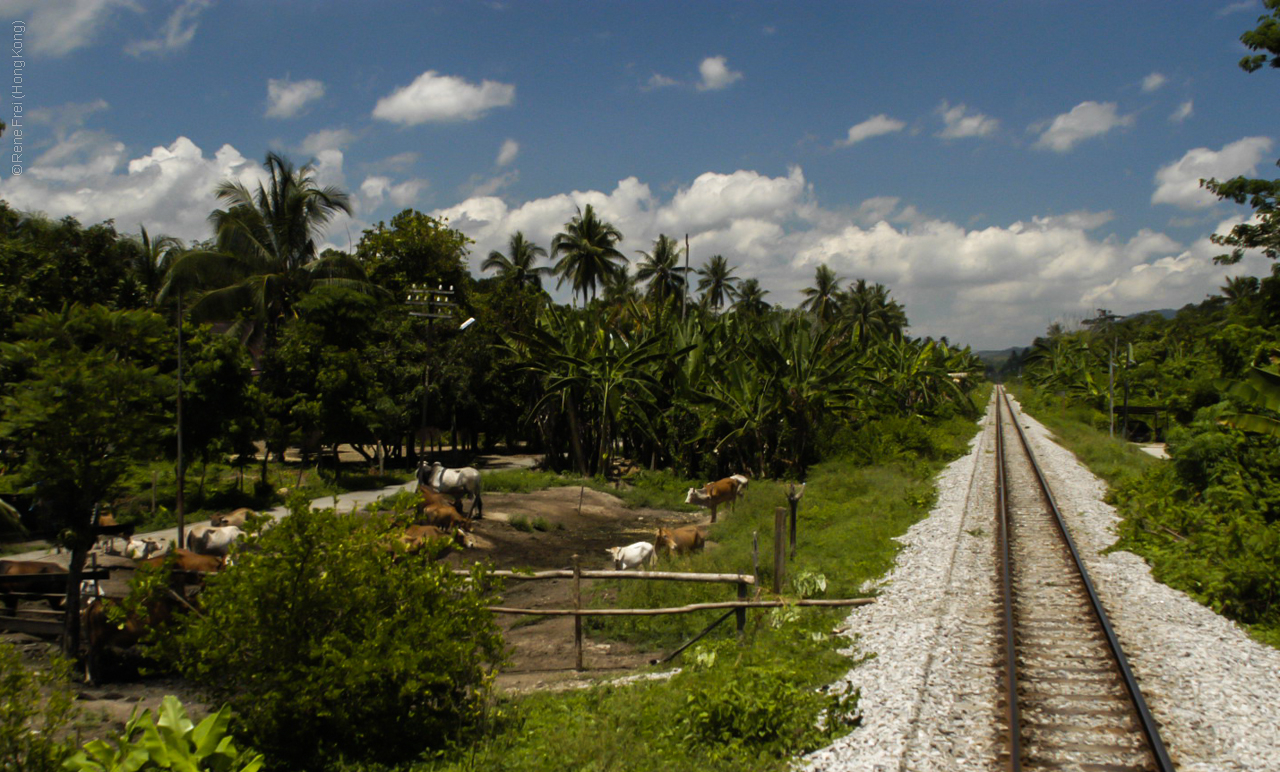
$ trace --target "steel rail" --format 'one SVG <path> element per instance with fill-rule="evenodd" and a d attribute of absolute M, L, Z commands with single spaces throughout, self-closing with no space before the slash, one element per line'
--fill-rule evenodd
<path fill-rule="evenodd" d="M 996 513 L 999 526 L 999 546 L 1001 558 L 1001 573 L 1005 635 L 1005 655 L 1007 679 L 1006 690 L 1006 718 L 1009 729 L 1010 752 L 1008 768 L 1011 772 L 1021 772 L 1021 720 L 1017 689 L 1017 662 L 1012 592 L 1011 550 L 1009 536 L 1009 522 L 1006 495 L 1006 479 L 1004 459 L 1004 443 L 1002 430 L 1003 414 L 1001 407 L 1002 387 L 997 386 L 997 396 L 995 430 L 996 436 L 995 451 L 997 472 L 996 477 Z"/>
<path fill-rule="evenodd" d="M 1021 443 L 1025 449 L 1048 507 L 1053 515 L 1058 529 L 1080 575 L 1091 605 L 1103 631 L 1109 647 L 1114 657 L 1126 689 L 1138 715 L 1140 724 L 1159 772 L 1175 772 L 1175 768 L 1162 741 L 1154 718 L 1151 714 L 1091 580 L 1049 487 L 1047 480 L 1033 453 L 1028 439 L 1016 417 L 1006 394 L 1001 390 L 1000 395 L 1008 409 Z"/>

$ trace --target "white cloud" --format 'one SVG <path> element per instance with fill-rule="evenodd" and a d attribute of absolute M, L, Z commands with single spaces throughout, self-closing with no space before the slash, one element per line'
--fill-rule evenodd
<path fill-rule="evenodd" d="M 1155 175 L 1157 186 L 1151 200 L 1153 204 L 1171 204 L 1184 209 L 1204 209 L 1212 206 L 1218 201 L 1217 197 L 1200 187 L 1199 180 L 1208 178 L 1227 179 L 1242 175 L 1253 176 L 1257 165 L 1272 148 L 1272 140 L 1261 136 L 1244 138 L 1215 151 L 1202 147 L 1188 150 L 1181 159 L 1160 168 Z"/>
<path fill-rule="evenodd" d="M 1122 116 L 1117 113 L 1117 105 L 1113 103 L 1102 103 L 1087 101 L 1078 105 L 1068 112 L 1055 117 L 1032 147 L 1052 150 L 1056 152 L 1067 152 L 1081 141 L 1105 134 L 1115 128 L 1130 126 L 1135 122 L 1133 116 Z"/>
<path fill-rule="evenodd" d="M 1156 91 L 1160 88 L 1167 82 L 1167 78 L 1162 74 L 1158 72 L 1152 72 L 1143 79 L 1141 85 L 1142 91 L 1148 93 Z"/>
<path fill-rule="evenodd" d="M 679 81 L 657 73 L 653 73 L 649 79 L 645 84 L 643 88 L 649 90 L 679 85 Z"/>
<path fill-rule="evenodd" d="M 325 150 L 342 150 L 349 146 L 356 138 L 355 133 L 344 128 L 337 129 L 326 129 L 314 132 L 306 137 L 301 143 L 300 148 L 303 152 L 309 155 L 316 155 Z"/>
<path fill-rule="evenodd" d="M 937 136 L 944 138 L 955 138 L 978 137 L 990 135 L 998 129 L 999 121 L 977 112 L 969 113 L 967 108 L 963 103 L 952 107 L 944 100 L 936 111 L 943 116 L 944 128 Z"/>
<path fill-rule="evenodd" d="M 742 73 L 728 68 L 726 57 L 722 56 L 715 56 L 704 59 L 699 66 L 699 71 L 701 79 L 697 86 L 698 91 L 717 90 L 725 88 L 743 77 Z"/>
<path fill-rule="evenodd" d="M 140 10 L 132 0 L 10 0 L 5 4 L 7 15 L 13 19 L 21 19 L 27 22 L 27 36 L 30 52 L 52 57 L 62 56 L 91 43 L 96 36 L 118 9 Z"/>
<path fill-rule="evenodd" d="M 81 130 L 72 134 L 35 160 L 24 175 L 7 179 L 0 186 L 0 197 L 22 211 L 42 211 L 54 217 L 72 215 L 87 225 L 113 218 L 121 230 L 130 231 L 142 224 L 152 233 L 161 233 L 192 240 L 210 238 L 207 215 L 218 206 L 213 193 L 218 183 L 231 178 L 252 186 L 265 177 L 261 166 L 244 158 L 233 146 L 223 145 L 210 159 L 187 137 L 179 137 L 169 145 L 156 147 L 146 154 L 126 162 L 123 144 L 99 133 Z"/>
<path fill-rule="evenodd" d="M 1247 12 L 1259 10 L 1259 6 L 1256 0 L 1240 0 L 1242 1 L 1230 4 L 1218 10 L 1215 15 L 1221 17 L 1239 12 Z"/>
<path fill-rule="evenodd" d="M 149 54 L 163 55 L 185 48 L 194 37 L 198 24 L 198 17 L 211 4 L 211 0 L 184 0 L 180 4 L 166 20 L 155 37 L 132 41 L 125 46 L 125 53 L 138 57 Z"/>
<path fill-rule="evenodd" d="M 496 165 L 500 167 L 508 165 L 517 157 L 519 150 L 519 144 L 515 140 L 507 138 L 503 143 L 496 160 Z"/>
<path fill-rule="evenodd" d="M 433 212 L 477 241 L 470 253 L 474 273 L 482 256 L 503 247 L 516 229 L 545 248 L 581 206 L 590 205 L 625 234 L 624 254 L 647 248 L 661 232 L 681 239 L 687 232 L 695 267 L 716 253 L 726 255 L 742 277 L 759 279 L 773 302 L 794 307 L 812 280 L 814 265 L 827 264 L 844 278 L 884 282 L 907 309 L 913 334 L 939 336 L 985 348 L 1027 344 L 1056 318 L 1088 316 L 1099 305 L 1123 314 L 1196 302 L 1241 271 L 1265 274 L 1270 262 L 1254 254 L 1237 266 L 1214 266 L 1211 257 L 1223 251 L 1203 237 L 1188 245 L 1146 229 L 1126 236 L 1101 231 L 1113 217 L 1110 212 L 1047 213 L 1034 219 L 977 229 L 923 215 L 894 197 L 873 197 L 846 211 L 823 208 L 799 167 L 775 178 L 753 170 L 702 174 L 670 195 L 657 195 L 635 176 L 623 179 L 610 191 L 574 191 L 512 204 L 492 195 L 477 195 Z M 185 136 L 129 161 L 123 144 L 102 133 L 80 129 L 61 141 L 29 165 L 28 174 L 0 181 L 0 196 L 20 210 L 74 216 L 89 224 L 111 218 L 128 231 L 143 223 L 149 231 L 194 239 L 208 238 L 207 214 L 216 207 L 214 187 L 228 177 L 256 185 L 264 171 L 227 144 L 209 158 Z M 385 206 L 419 206 L 427 181 L 381 174 L 365 176 L 355 197 L 357 217 Z M 343 150 L 328 146 L 317 154 L 317 179 L 342 177 Z M 360 233 L 361 221 L 341 217 L 328 228 L 343 249 Z M 1253 138 L 1253 156 L 1270 146 L 1265 138 Z M 552 292 L 562 302 L 570 299 L 567 286 Z M 1215 155 L 1224 158 L 1235 152 L 1230 145 Z"/>
<path fill-rule="evenodd" d="M 1179 105 L 1177 109 L 1170 115 L 1169 120 L 1175 123 L 1181 123 L 1193 115 L 1193 101 L 1189 99 Z"/>
<path fill-rule="evenodd" d="M 891 118 L 884 114 L 879 114 L 851 127 L 848 131 L 846 138 L 837 141 L 836 146 L 846 147 L 866 139 L 881 135 L 900 131 L 906 126 L 905 122 Z"/>
<path fill-rule="evenodd" d="M 108 103 L 103 99 L 99 98 L 90 102 L 78 103 L 70 102 L 55 106 L 33 108 L 26 114 L 31 123 L 39 123 L 51 125 L 54 129 L 56 135 L 60 137 L 64 136 L 67 130 L 79 128 L 83 126 L 89 116 L 95 113 L 109 109 Z"/>
<path fill-rule="evenodd" d="M 299 115 L 308 104 L 323 97 L 326 88 L 321 81 L 312 79 L 291 82 L 287 77 L 283 79 L 268 79 L 268 105 L 265 116 L 271 118 L 291 118 Z"/>
<path fill-rule="evenodd" d="M 477 86 L 459 77 L 442 75 L 434 71 L 427 71 L 415 79 L 411 84 L 397 89 L 388 96 L 379 99 L 372 114 L 374 118 L 410 126 L 428 122 L 461 121 L 475 120 L 491 109 L 511 105 L 515 97 L 515 86 L 486 80 Z"/>

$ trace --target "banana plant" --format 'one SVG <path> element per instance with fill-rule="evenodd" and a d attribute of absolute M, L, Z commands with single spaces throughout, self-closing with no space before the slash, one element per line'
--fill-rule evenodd
<path fill-rule="evenodd" d="M 196 725 L 192 723 L 178 699 L 172 695 L 166 695 L 161 703 L 158 721 L 148 709 L 139 714 L 136 710 L 127 723 L 124 732 L 113 744 L 102 740 L 91 741 L 64 762 L 64 768 L 72 772 L 151 772 L 155 770 L 173 770 L 177 772 L 259 772 L 265 760 L 261 754 L 238 749 L 228 731 L 231 715 L 229 706 L 225 706 Z"/>

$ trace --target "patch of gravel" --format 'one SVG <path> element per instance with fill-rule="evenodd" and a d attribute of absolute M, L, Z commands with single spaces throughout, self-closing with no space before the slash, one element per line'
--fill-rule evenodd
<path fill-rule="evenodd" d="M 907 530 L 896 566 L 884 579 L 878 604 L 853 610 L 844 625 L 853 641 L 845 653 L 865 660 L 831 688 L 837 692 L 859 689 L 863 725 L 842 739 L 800 760 L 799 767 L 815 770 L 993 770 L 999 768 L 998 639 L 994 554 L 993 411 L 989 411 L 968 455 L 947 467 L 937 479 L 940 499 L 929 517 Z M 1240 627 L 1152 578 L 1146 562 L 1129 552 L 1098 554 L 1115 542 L 1116 513 L 1103 500 L 1107 487 L 1053 440 L 1044 426 L 1024 414 L 1022 422 L 1155 717 L 1176 767 L 1184 772 L 1280 770 L 1280 652 L 1251 640 Z"/>

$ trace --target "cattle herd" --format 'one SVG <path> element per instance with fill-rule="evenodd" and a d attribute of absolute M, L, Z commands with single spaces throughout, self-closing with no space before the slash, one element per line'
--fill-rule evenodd
<path fill-rule="evenodd" d="M 96 580 L 84 583 L 82 593 L 90 598 L 82 617 L 86 653 L 86 680 L 93 682 L 101 678 L 104 652 L 128 649 L 149 627 L 167 622 L 180 605 L 187 604 L 188 580 L 198 588 L 201 576 L 221 570 L 233 561 L 234 547 L 261 516 L 246 508 L 223 515 L 215 515 L 208 525 L 196 525 L 188 532 L 185 550 L 156 537 L 136 538 L 130 533 L 103 538 L 93 551 L 131 560 L 137 568 L 169 565 L 175 579 L 168 593 L 149 602 L 121 624 L 107 622 L 107 608 L 116 601 L 104 597 Z M 475 468 L 445 469 L 439 462 L 429 465 L 424 461 L 417 470 L 418 494 L 412 521 L 386 548 L 413 555 L 424 551 L 435 560 L 453 549 L 471 547 L 470 533 L 474 521 L 484 516 L 479 472 Z M 52 608 L 60 609 L 66 584 L 66 567 L 47 561 L 0 560 L 0 576 L 16 577 L 0 584 L 0 596 L 12 616 L 20 599 L 38 596 L 47 600 Z M 663 553 L 684 554 L 701 550 L 705 544 L 705 529 L 692 525 L 673 528 L 658 528 L 653 540 L 607 549 L 617 571 L 652 566 Z M 749 481 L 742 475 L 735 475 L 687 491 L 686 502 L 711 510 L 711 522 L 715 522 L 718 505 L 731 503 L 743 495 Z M 469 510 L 464 511 L 463 498 L 473 499 Z"/>
<path fill-rule="evenodd" d="M 705 533 L 703 527 L 690 525 L 677 528 L 659 528 L 652 543 L 646 541 L 636 542 L 626 546 L 610 547 L 606 551 L 612 559 L 615 570 L 627 570 L 654 564 L 659 555 L 665 553 L 683 554 L 702 550 L 705 544 Z M 732 504 L 745 493 L 749 480 L 745 475 L 736 474 L 718 481 L 709 482 L 701 488 L 689 488 L 686 497 L 686 502 L 710 510 L 711 522 L 716 522 L 717 507 L 722 504 Z"/>

